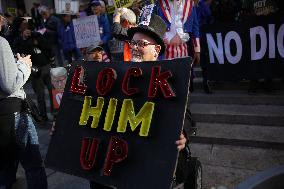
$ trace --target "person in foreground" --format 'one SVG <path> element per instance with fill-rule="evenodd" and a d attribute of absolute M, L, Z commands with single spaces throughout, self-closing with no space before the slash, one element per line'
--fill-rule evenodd
<path fill-rule="evenodd" d="M 38 138 L 35 126 L 31 118 L 27 112 L 26 106 L 23 102 L 26 97 L 23 86 L 27 81 L 31 73 L 32 62 L 29 55 L 21 58 L 18 53 L 16 62 L 10 46 L 7 40 L 0 36 L 0 189 L 10 189 L 15 181 L 16 179 L 15 175 L 17 171 L 18 163 L 19 161 L 25 170 L 27 183 L 27 189 L 47 189 L 47 179 L 40 152 Z M 6 29 L 5 18 L 0 15 L 0 32 Z"/>
<path fill-rule="evenodd" d="M 166 30 L 166 26 L 164 22 L 160 17 L 156 15 L 152 15 L 148 25 L 139 25 L 136 27 L 129 28 L 127 32 L 130 39 L 133 39 L 129 42 L 132 50 L 132 61 L 135 62 L 153 61 L 157 61 L 159 56 L 163 54 L 165 50 L 165 45 L 162 39 L 162 37 Z M 181 134 L 179 140 L 175 142 L 179 151 L 184 150 L 187 140 L 183 133 Z M 91 181 L 90 183 L 91 189 L 107 189 L 111 188 Z"/>

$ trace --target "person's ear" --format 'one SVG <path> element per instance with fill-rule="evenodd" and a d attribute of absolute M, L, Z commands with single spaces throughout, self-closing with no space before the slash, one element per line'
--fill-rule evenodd
<path fill-rule="evenodd" d="M 158 55 L 159 55 L 159 54 L 161 50 L 161 46 L 160 45 L 156 45 L 155 48 L 156 51 Z"/>

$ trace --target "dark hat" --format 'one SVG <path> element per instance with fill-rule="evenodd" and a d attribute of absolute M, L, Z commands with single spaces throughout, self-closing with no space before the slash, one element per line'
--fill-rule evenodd
<path fill-rule="evenodd" d="M 97 45 L 90 45 L 87 49 L 87 53 L 90 53 L 96 50 L 104 51 L 102 50 L 104 50 L 101 46 Z"/>
<path fill-rule="evenodd" d="M 163 37 L 166 31 L 166 25 L 164 21 L 158 16 L 154 14 L 152 14 L 154 6 L 155 5 L 148 5 L 144 7 L 143 8 L 141 12 L 140 19 L 138 26 L 136 27 L 129 28 L 127 32 L 128 34 L 129 39 L 132 39 L 135 33 L 139 32 L 147 35 L 154 39 L 161 47 L 160 55 L 164 53 L 165 49 L 165 45 L 163 39 Z"/>

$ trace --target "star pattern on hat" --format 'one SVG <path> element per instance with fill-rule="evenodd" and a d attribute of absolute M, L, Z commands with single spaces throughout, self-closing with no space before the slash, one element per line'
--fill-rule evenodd
<path fill-rule="evenodd" d="M 143 8 L 140 15 L 140 21 L 139 25 L 149 26 L 151 18 L 153 11 L 155 5 L 153 4 L 149 4 L 151 5 L 148 5 L 144 7 Z"/>

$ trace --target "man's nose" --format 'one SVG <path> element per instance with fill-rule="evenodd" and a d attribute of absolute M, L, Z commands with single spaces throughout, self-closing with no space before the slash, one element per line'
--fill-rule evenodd
<path fill-rule="evenodd" d="M 132 47 L 133 50 L 138 51 L 138 44 L 134 44 Z"/>

